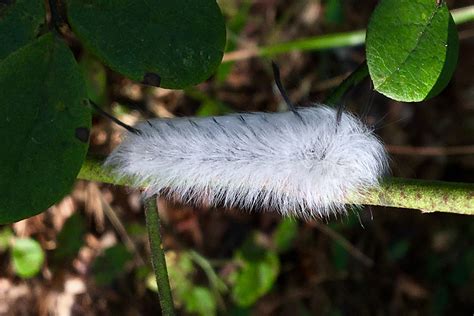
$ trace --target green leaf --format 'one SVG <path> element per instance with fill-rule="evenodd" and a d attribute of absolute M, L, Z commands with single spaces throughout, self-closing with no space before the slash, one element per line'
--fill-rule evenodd
<path fill-rule="evenodd" d="M 421 101 L 438 93 L 444 88 L 449 81 L 453 73 L 457 62 L 458 48 L 458 37 L 455 25 L 445 3 L 438 6 L 434 0 L 382 0 L 373 13 L 367 30 L 366 49 L 368 68 L 376 90 L 393 99 L 406 102 Z"/>
<path fill-rule="evenodd" d="M 241 269 L 236 276 L 234 286 L 232 289 L 232 297 L 237 304 L 241 306 L 249 306 L 253 304 L 262 296 L 271 290 L 279 272 L 279 260 L 277 254 L 271 251 L 266 251 L 262 249 L 263 253 L 260 259 L 256 260 L 246 261 L 242 256 L 241 259 L 243 260 Z"/>
<path fill-rule="evenodd" d="M 10 243 L 13 238 L 14 237 L 13 232 L 10 227 L 4 227 L 4 228 L 0 230 L 0 252 L 2 252 L 6 250 L 10 245 Z"/>
<path fill-rule="evenodd" d="M 192 260 L 203 270 L 206 275 L 211 289 L 216 297 L 220 297 L 220 294 L 228 291 L 227 287 L 224 281 L 218 276 L 216 272 L 212 266 L 210 261 L 205 257 L 196 252 L 191 250 L 186 252 Z"/>
<path fill-rule="evenodd" d="M 279 224 L 274 234 L 273 238 L 276 248 L 278 252 L 282 252 L 287 251 L 291 247 L 294 240 L 297 234 L 298 227 L 298 223 L 295 219 L 289 218 L 283 218 Z"/>
<path fill-rule="evenodd" d="M 197 253 L 193 251 L 185 251 L 178 254 L 169 250 L 166 254 L 167 267 L 174 300 L 177 306 L 183 306 L 187 313 L 191 313 L 201 315 L 216 315 L 216 302 L 219 298 L 222 300 L 218 292 L 226 290 L 225 284 L 216 275 L 207 259 L 201 256 Z M 193 276 L 195 270 L 194 262 L 202 268 L 209 280 L 210 288 L 198 286 L 193 282 Z M 147 288 L 155 292 L 159 292 L 154 273 L 150 273 L 146 280 Z"/>
<path fill-rule="evenodd" d="M 437 81 L 428 95 L 427 98 L 433 97 L 437 95 L 447 86 L 453 75 L 457 65 L 458 60 L 459 46 L 459 39 L 458 35 L 457 28 L 454 21 L 452 16 L 450 16 L 449 26 L 448 33 L 448 42 L 447 46 L 446 59 L 443 68 L 439 77 Z"/>
<path fill-rule="evenodd" d="M 84 160 L 88 145 L 88 137 L 91 121 L 85 84 L 72 54 L 62 40 L 54 38 L 52 34 L 47 34 L 30 44 L 9 55 L 0 65 L 0 138 L 2 142 L 0 152 L 0 223 L 8 223 L 38 214 L 59 200 L 68 193 Z"/>
<path fill-rule="evenodd" d="M 91 100 L 98 104 L 102 104 L 106 101 L 106 97 L 107 77 L 105 68 L 96 58 L 91 55 L 86 53 L 81 58 L 79 65 L 85 79 L 87 90 L 88 95 Z"/>
<path fill-rule="evenodd" d="M 185 298 L 185 308 L 188 313 L 194 313 L 198 315 L 205 316 L 209 316 L 216 315 L 216 302 L 214 297 L 210 290 L 204 287 L 196 286 L 191 289 L 188 294 Z"/>
<path fill-rule="evenodd" d="M 18 0 L 14 1 L 0 1 L 0 61 L 8 56 L 12 52 L 32 41 L 39 35 L 42 26 L 45 22 L 45 14 L 44 1 L 26 0 Z"/>
<path fill-rule="evenodd" d="M 43 264 L 44 260 L 44 253 L 40 245 L 36 240 L 28 238 L 22 239 L 16 239 L 13 245 L 12 250 L 12 261 L 15 272 L 17 275 L 23 278 L 30 278 L 36 275 L 40 270 Z"/>
<path fill-rule="evenodd" d="M 132 259 L 132 255 L 128 251 L 124 245 L 119 244 L 106 249 L 104 253 L 101 256 L 97 257 L 92 266 L 92 270 L 96 281 L 98 285 L 104 286 L 110 284 L 123 273 L 125 265 L 128 261 Z"/>
<path fill-rule="evenodd" d="M 156 85 L 161 81 L 160 86 L 168 88 L 183 88 L 203 81 L 209 77 L 219 65 L 222 58 L 225 44 L 225 27 L 224 20 L 215 0 L 164 0 L 160 1 L 142 0 L 133 1 L 113 0 L 94 1 L 90 0 L 67 0 L 69 20 L 74 31 L 87 47 L 106 64 L 116 71 L 134 80 Z"/>
<path fill-rule="evenodd" d="M 56 260 L 63 263 L 65 259 L 70 259 L 76 256 L 78 252 L 84 243 L 83 236 L 86 230 L 85 223 L 83 218 L 80 213 L 76 212 L 70 217 L 67 220 L 57 238 L 57 242 L 58 246 L 54 254 L 55 261 Z"/>
<path fill-rule="evenodd" d="M 170 285 L 173 291 L 173 296 L 177 302 L 183 302 L 186 296 L 194 285 L 192 276 L 195 270 L 193 263 L 191 258 L 187 252 L 182 252 L 178 254 L 173 252 L 166 252 L 166 261 L 168 265 L 168 273 L 170 281 Z"/>

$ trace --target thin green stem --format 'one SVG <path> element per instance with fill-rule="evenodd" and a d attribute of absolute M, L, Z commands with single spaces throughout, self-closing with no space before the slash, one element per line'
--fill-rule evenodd
<path fill-rule="evenodd" d="M 223 62 L 228 62 L 255 57 L 268 56 L 272 56 L 293 51 L 315 51 L 361 45 L 365 42 L 365 36 L 366 30 L 356 30 L 356 31 L 323 35 L 314 37 L 300 39 L 292 41 L 267 45 L 268 46 L 257 47 L 229 52 L 225 54 Z M 474 21 L 474 5 L 452 10 L 451 13 L 456 24 L 459 25 L 467 22 Z"/>
<path fill-rule="evenodd" d="M 473 5 L 461 8 L 452 10 L 451 12 L 454 21 L 457 25 L 472 21 L 474 21 L 474 5 Z"/>
<path fill-rule="evenodd" d="M 103 166 L 103 161 L 101 157 L 88 157 L 82 166 L 77 178 L 80 179 L 99 182 L 117 185 L 128 186 L 133 186 L 133 183 L 131 179 L 123 178 L 118 177 L 114 175 L 110 169 Z"/>
<path fill-rule="evenodd" d="M 173 301 L 169 281 L 165 257 L 160 231 L 160 222 L 156 200 L 156 194 L 145 201 L 145 211 L 146 223 L 151 250 L 152 264 L 158 287 L 158 291 L 162 313 L 164 316 L 175 316 Z"/>
<path fill-rule="evenodd" d="M 359 65 L 357 69 L 353 72 L 340 84 L 331 92 L 329 96 L 325 101 L 326 104 L 331 105 L 336 105 L 347 91 L 359 83 L 369 75 L 368 67 L 366 61 L 364 61 Z"/>
<path fill-rule="evenodd" d="M 290 42 L 280 43 L 262 47 L 259 52 L 259 56 L 271 56 L 282 53 L 295 50 L 303 51 L 308 50 L 323 50 L 325 49 L 359 45 L 365 42 L 365 30 L 359 30 L 357 31 L 324 35 L 316 37 L 292 41 Z"/>
<path fill-rule="evenodd" d="M 380 189 L 369 192 L 364 198 L 356 201 L 350 201 L 363 204 L 402 208 L 418 209 L 424 212 L 434 212 L 438 211 L 452 213 L 474 215 L 474 184 L 468 183 L 457 183 L 438 181 L 396 178 L 386 178 L 381 185 Z M 101 167 L 102 161 L 88 159 L 85 162 L 78 176 L 79 179 L 115 184 L 133 186 L 133 182 L 126 179 L 115 177 L 108 169 Z"/>

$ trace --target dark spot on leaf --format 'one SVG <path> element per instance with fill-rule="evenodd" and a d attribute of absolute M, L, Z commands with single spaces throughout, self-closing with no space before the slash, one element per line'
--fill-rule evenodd
<path fill-rule="evenodd" d="M 84 127 L 77 127 L 75 131 L 75 137 L 81 141 L 82 142 L 87 143 L 88 141 L 90 132 L 88 128 Z"/>
<path fill-rule="evenodd" d="M 158 74 L 152 73 L 146 73 L 144 76 L 142 83 L 145 84 L 157 87 L 160 87 L 161 82 L 161 78 Z"/>
<path fill-rule="evenodd" d="M 85 106 L 89 106 L 89 100 L 85 99 L 82 100 L 82 105 Z"/>

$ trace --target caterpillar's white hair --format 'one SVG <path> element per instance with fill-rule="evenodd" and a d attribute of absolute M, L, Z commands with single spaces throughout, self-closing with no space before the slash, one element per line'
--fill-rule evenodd
<path fill-rule="evenodd" d="M 378 186 L 380 178 L 387 168 L 387 156 L 383 145 L 370 129 L 353 115 L 343 112 L 338 123 L 336 110 L 322 105 L 309 108 L 299 108 L 294 111 L 275 113 L 251 113 L 202 118 L 155 119 L 138 125 L 139 134 L 128 133 L 123 141 L 106 160 L 106 165 L 112 166 L 118 175 L 131 177 L 137 186 L 147 186 L 147 194 L 164 194 L 169 197 L 176 197 L 183 202 L 200 203 L 233 208 L 275 210 L 285 215 L 294 215 L 300 217 L 328 216 L 343 211 L 348 198 L 357 199 L 370 189 Z"/>

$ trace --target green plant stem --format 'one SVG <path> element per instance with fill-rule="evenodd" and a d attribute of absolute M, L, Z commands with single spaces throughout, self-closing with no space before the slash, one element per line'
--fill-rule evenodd
<path fill-rule="evenodd" d="M 351 32 L 341 33 L 324 35 L 316 37 L 298 40 L 282 43 L 274 44 L 262 47 L 259 52 L 259 56 L 271 56 L 295 50 L 305 51 L 306 50 L 323 50 L 325 49 L 359 45 L 365 42 L 365 30 L 358 30 Z"/>
<path fill-rule="evenodd" d="M 474 215 L 474 184 L 468 183 L 457 183 L 437 181 L 397 178 L 386 178 L 381 185 L 380 189 L 369 192 L 364 198 L 356 201 L 350 201 L 362 204 L 413 209 L 418 209 L 424 212 L 437 212 L 435 211 L 461 214 Z M 102 162 L 98 160 L 87 159 L 84 164 L 78 176 L 79 179 L 115 184 L 133 186 L 133 182 L 129 180 L 117 178 L 112 175 L 111 171 L 101 167 Z"/>
<path fill-rule="evenodd" d="M 436 212 L 441 212 L 454 213 L 468 215 L 474 215 L 474 184 L 439 181 L 432 181 L 411 179 L 397 178 L 386 178 L 382 184 L 381 190 L 371 192 L 359 203 L 370 205 L 381 205 L 400 208 L 418 209 L 425 213 Z"/>
<path fill-rule="evenodd" d="M 326 104 L 331 105 L 336 105 L 345 93 L 352 87 L 359 83 L 369 75 L 368 67 L 366 61 L 363 61 L 357 68 L 354 72 L 353 72 L 345 79 L 333 90 L 325 101 Z"/>
<path fill-rule="evenodd" d="M 315 51 L 360 45 L 364 43 L 366 30 L 356 30 L 356 31 L 323 35 L 314 37 L 299 39 L 294 41 L 272 44 L 265 46 L 229 52 L 224 57 L 223 62 L 228 62 L 245 59 L 253 57 L 272 56 L 293 51 Z M 456 24 L 459 25 L 467 22 L 474 21 L 474 5 L 452 10 L 451 13 Z"/>
<path fill-rule="evenodd" d="M 162 313 L 164 316 L 175 316 L 173 301 L 169 281 L 165 257 L 160 231 L 160 222 L 156 200 L 156 194 L 145 201 L 145 211 L 146 223 L 151 250 L 152 264 L 158 287 L 158 291 Z"/>
<path fill-rule="evenodd" d="M 461 8 L 452 10 L 451 12 L 454 21 L 457 25 L 472 21 L 474 21 L 474 5 L 473 5 Z"/>

